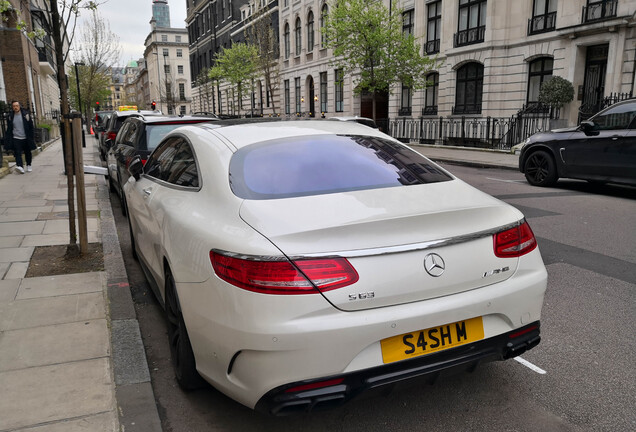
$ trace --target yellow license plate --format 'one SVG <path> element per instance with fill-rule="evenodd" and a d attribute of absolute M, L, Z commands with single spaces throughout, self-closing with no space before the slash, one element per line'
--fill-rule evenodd
<path fill-rule="evenodd" d="M 437 352 L 480 340 L 484 338 L 484 334 L 482 317 L 477 317 L 467 320 L 453 323 L 388 338 L 381 341 L 381 348 L 384 363 L 389 363 L 397 361 Z"/>

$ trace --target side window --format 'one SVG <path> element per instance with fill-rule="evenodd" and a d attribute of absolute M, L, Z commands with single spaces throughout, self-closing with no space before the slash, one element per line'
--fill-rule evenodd
<path fill-rule="evenodd" d="M 597 130 L 611 130 L 628 129 L 630 124 L 636 116 L 636 104 L 627 103 L 610 109 L 604 113 L 593 118 L 593 121 Z"/>
<path fill-rule="evenodd" d="M 135 141 L 135 137 L 138 129 L 138 123 L 135 121 L 130 121 L 126 123 L 127 126 L 125 131 L 122 136 L 121 143 L 132 146 Z"/>
<path fill-rule="evenodd" d="M 146 175 L 161 180 L 167 181 L 169 172 L 169 169 L 180 143 L 182 142 L 182 138 L 174 137 L 162 142 L 152 154 L 147 163 L 144 171 Z"/>
<path fill-rule="evenodd" d="M 124 136 L 126 135 L 128 128 L 129 124 L 124 124 L 119 127 L 115 140 L 115 144 L 119 144 L 124 142 Z"/>
<path fill-rule="evenodd" d="M 167 181 L 173 184 L 186 187 L 198 187 L 199 185 L 197 165 L 196 164 L 191 146 L 188 142 L 182 141 L 174 157 L 168 173 Z"/>

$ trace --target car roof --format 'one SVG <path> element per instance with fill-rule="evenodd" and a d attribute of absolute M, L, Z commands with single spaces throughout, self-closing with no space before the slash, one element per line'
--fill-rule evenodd
<path fill-rule="evenodd" d="M 162 123 L 160 124 L 171 123 L 178 123 L 197 122 L 214 121 L 218 121 L 217 117 L 210 116 L 196 115 L 197 116 L 189 115 L 180 116 L 174 115 L 154 115 L 150 116 L 141 115 L 130 117 L 146 124 Z"/>
<path fill-rule="evenodd" d="M 191 128 L 203 129 L 222 136 L 238 149 L 254 143 L 300 136 L 323 135 L 353 135 L 379 137 L 395 141 L 394 139 L 377 130 L 368 127 L 355 122 L 346 122 L 328 121 L 320 119 L 308 120 L 287 120 L 262 118 L 260 119 L 244 119 L 222 120 L 190 126 L 186 126 L 187 130 Z"/>

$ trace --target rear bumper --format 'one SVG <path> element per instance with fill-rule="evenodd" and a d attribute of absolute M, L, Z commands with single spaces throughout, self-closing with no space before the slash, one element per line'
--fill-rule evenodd
<path fill-rule="evenodd" d="M 540 343 L 540 322 L 537 321 L 519 329 L 480 341 L 438 353 L 340 375 L 332 376 L 286 384 L 273 389 L 264 395 L 255 406 L 256 410 L 267 414 L 281 416 L 331 408 L 343 404 L 363 393 L 375 389 L 387 389 L 403 381 L 420 378 L 432 383 L 443 373 L 465 371 L 473 371 L 481 363 L 508 359 L 520 355 Z M 328 386 L 320 386 L 320 382 L 329 382 Z M 290 390 L 300 386 L 305 388 L 298 390 Z"/>

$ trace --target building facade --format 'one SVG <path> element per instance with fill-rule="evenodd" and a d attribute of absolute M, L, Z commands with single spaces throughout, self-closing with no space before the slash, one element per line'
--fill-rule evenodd
<path fill-rule="evenodd" d="M 4 13 L 0 25 L 0 56 L 2 60 L 0 64 L 0 101 L 9 104 L 13 100 L 17 100 L 32 112 L 37 121 L 57 119 L 60 109 L 60 98 L 59 87 L 57 83 L 57 68 L 52 40 L 50 39 L 51 28 L 41 0 L 33 0 L 28 2 L 16 0 L 9 0 L 13 10 Z M 16 29 L 18 20 L 24 21 L 27 25 L 26 31 L 34 31 L 43 30 L 45 36 L 32 39 L 27 36 L 26 32 Z"/>

